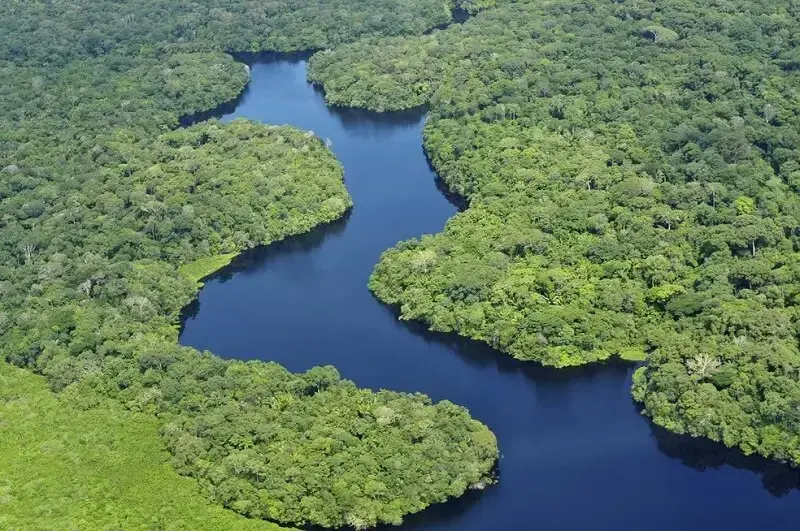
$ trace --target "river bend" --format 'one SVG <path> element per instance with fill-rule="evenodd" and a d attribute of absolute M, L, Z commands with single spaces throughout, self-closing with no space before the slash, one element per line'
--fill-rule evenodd
<path fill-rule="evenodd" d="M 306 82 L 306 61 L 298 56 L 252 64 L 252 82 L 234 110 L 222 120 L 244 117 L 272 124 L 288 124 L 330 139 L 355 205 L 347 218 L 308 234 L 240 255 L 233 264 L 210 278 L 186 317 L 180 342 L 229 358 L 273 360 L 296 372 L 321 364 L 334 364 L 343 376 L 366 388 L 424 392 L 436 400 L 447 399 L 465 406 L 496 433 L 500 442 L 499 485 L 409 517 L 404 530 L 511 531 L 533 529 L 550 531 L 623 530 L 796 530 L 800 509 L 797 472 L 781 465 L 748 458 L 710 443 L 668 435 L 640 416 L 628 393 L 633 366 L 616 363 L 563 372 L 520 363 L 474 343 L 426 332 L 422 326 L 397 321 L 395 313 L 372 297 L 365 284 L 381 253 L 401 240 L 439 231 L 458 209 L 444 194 L 422 150 L 423 111 L 388 114 L 326 108 L 322 94 Z"/>

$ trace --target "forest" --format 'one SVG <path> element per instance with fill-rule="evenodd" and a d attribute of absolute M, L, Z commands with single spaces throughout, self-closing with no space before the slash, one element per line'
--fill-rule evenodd
<path fill-rule="evenodd" d="M 194 479 L 179 476 L 169 465 L 169 456 L 163 447 L 159 420 L 152 415 L 127 411 L 117 401 L 107 400 L 90 408 L 81 407 L 66 397 L 52 393 L 43 377 L 0 362 L 0 419 L 3 435 L 0 439 L 0 501 L 4 509 L 0 513 L 0 528 L 42 530 L 75 528 L 78 524 L 83 529 L 192 529 L 206 531 L 230 530 L 277 531 L 285 528 L 263 521 L 240 516 L 205 498 Z"/>
<path fill-rule="evenodd" d="M 387 111 L 426 104 L 430 111 L 423 142 L 434 167 L 452 190 L 466 197 L 470 207 L 452 218 L 441 233 L 403 242 L 384 254 L 369 283 L 379 299 L 397 306 L 403 319 L 424 320 L 432 330 L 455 333 L 484 342 L 518 359 L 562 368 L 616 358 L 643 362 L 634 377 L 633 396 L 655 423 L 677 433 L 706 437 L 744 451 L 800 465 L 800 56 L 798 52 L 800 5 L 790 1 L 556 1 L 500 3 L 460 24 L 424 35 L 368 38 L 316 54 L 311 60 L 309 79 L 324 86 L 329 102 Z"/>
<path fill-rule="evenodd" d="M 0 427 L 4 432 L 0 498 L 5 508 L 0 525 L 58 527 L 127 528 L 165 524 L 195 528 L 278 528 L 240 515 L 291 525 L 366 528 L 382 523 L 399 524 L 405 515 L 491 483 L 498 454 L 495 436 L 462 408 L 446 401 L 435 403 L 423 395 L 359 389 L 328 365 L 296 375 L 273 363 L 230 361 L 177 344 L 180 311 L 196 296 L 201 280 L 236 254 L 338 219 L 351 207 L 341 168 L 323 140 L 312 133 L 240 120 L 225 124 L 212 119 L 182 128 L 191 118 L 237 98 L 248 83 L 249 70 L 227 53 L 322 48 L 368 36 L 418 34 L 450 20 L 452 5 L 425 0 L 405 3 L 324 1 L 313 7 L 293 1 L 271 4 L 209 0 L 188 4 L 155 0 L 62 2 L 13 0 L 0 4 L 0 268 L 0 348 L 7 363 L 0 363 Z M 46 493 L 64 493 L 37 503 L 35 485 Z"/>
<path fill-rule="evenodd" d="M 248 69 L 233 57 L 245 52 L 313 50 L 308 79 L 324 87 L 329 103 L 385 111 L 424 106 L 429 110 L 423 145 L 439 176 L 470 205 L 438 233 L 401 243 L 384 254 L 368 284 L 378 298 L 433 329 L 479 340 L 520 360 L 563 368 L 618 358 L 639 362 L 631 393 L 647 417 L 670 431 L 709 439 L 800 467 L 800 6 L 792 0 L 552 0 L 546 1 L 322 0 L 318 3 L 199 0 L 190 4 L 157 0 L 8 0 L 0 3 L 0 328 L 0 406 L 1 526 L 65 527 L 76 523 L 125 528 L 169 522 L 204 528 L 275 528 L 274 524 L 364 528 L 390 522 L 491 482 L 498 451 L 494 435 L 459 406 L 418 395 L 360 389 L 327 366 L 296 375 L 273 363 L 229 361 L 176 344 L 180 312 L 196 295 L 202 279 L 240 252 L 337 220 L 352 206 L 338 164 L 321 138 L 292 128 L 210 120 L 184 127 L 192 118 L 239 97 L 248 82 Z M 454 6 L 471 15 L 464 23 L 450 24 Z M 146 480 L 152 492 L 134 489 Z"/>

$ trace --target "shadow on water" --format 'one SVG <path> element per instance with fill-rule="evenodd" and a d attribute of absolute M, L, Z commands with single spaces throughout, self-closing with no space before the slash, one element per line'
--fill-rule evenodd
<path fill-rule="evenodd" d="M 235 60 L 246 64 L 250 66 L 257 63 L 284 62 L 292 64 L 297 64 L 308 60 L 317 50 L 313 49 L 308 50 L 291 52 L 246 52 L 228 51 L 227 53 L 232 56 Z"/>
<path fill-rule="evenodd" d="M 464 196 L 454 192 L 438 174 L 435 174 L 434 185 L 441 195 L 445 197 L 448 202 L 460 212 L 464 212 L 469 206 L 469 202 Z M 426 160 L 429 167 L 434 174 L 435 170 L 429 158 L 426 153 Z"/>
<path fill-rule="evenodd" d="M 356 206 L 343 219 L 306 233 L 242 253 L 231 264 L 206 279 L 209 284 L 228 284 L 224 290 L 212 285 L 182 314 L 181 328 L 198 315 L 203 300 L 205 318 L 190 323 L 187 344 L 243 358 L 269 344 L 270 359 L 302 370 L 308 363 L 331 363 L 362 386 L 426 392 L 465 405 L 497 433 L 501 446 L 500 483 L 405 517 L 404 530 L 517 531 L 534 513 L 538 528 L 551 530 L 618 529 L 631 519 L 648 522 L 646 530 L 705 529 L 724 524 L 730 529 L 751 529 L 754 521 L 769 521 L 775 525 L 794 518 L 793 504 L 775 505 L 777 497 L 790 497 L 798 491 L 799 473 L 786 466 L 743 455 L 712 442 L 673 435 L 642 419 L 628 392 L 633 364 L 617 360 L 578 368 L 556 369 L 514 359 L 480 342 L 428 330 L 424 323 L 399 321 L 397 309 L 383 304 L 362 290 L 379 254 L 400 239 L 438 230 L 455 208 L 463 211 L 468 205 L 423 163 L 419 122 L 426 109 L 387 114 L 322 105 L 320 87 L 309 87 L 302 67 L 265 71 L 262 64 L 243 96 L 262 103 L 238 109 L 237 115 L 272 123 L 288 123 L 330 134 Z M 236 55 L 243 62 L 275 61 L 300 65 L 311 53 L 299 54 Z M 747 497 L 747 503 L 722 504 L 718 491 Z M 228 113 L 227 107 L 214 110 L 213 117 Z M 276 99 L 278 111 L 264 113 Z M 719 522 L 720 512 L 732 514 Z M 656 512 L 661 518 L 645 520 Z M 697 476 L 691 470 L 708 470 Z"/>
<path fill-rule="evenodd" d="M 759 456 L 747 456 L 738 450 L 710 440 L 672 433 L 648 421 L 654 439 L 660 452 L 667 457 L 678 460 L 683 466 L 699 471 L 728 467 L 752 473 L 760 477 L 764 490 L 776 497 L 782 497 L 800 489 L 800 471 L 786 464 L 765 459 Z M 618 359 L 584 366 L 558 369 L 515 359 L 481 342 L 451 334 L 430 331 L 423 322 L 398 320 L 398 325 L 429 343 L 436 343 L 455 353 L 468 364 L 482 368 L 493 367 L 500 373 L 520 373 L 533 382 L 559 382 L 563 384 L 580 378 L 590 379 L 603 374 L 625 374 L 638 364 Z M 433 507 L 424 512 L 405 519 L 408 524 L 423 522 L 430 523 L 448 520 L 460 514 L 477 502 L 484 493 L 478 491 Z M 397 309 L 376 299 L 377 303 L 395 318 L 400 317 Z M 641 406 L 631 399 L 631 404 L 638 416 L 641 411 Z"/>
<path fill-rule="evenodd" d="M 232 100 L 225 102 L 214 108 L 209 110 L 182 116 L 178 120 L 181 127 L 189 127 L 200 122 L 215 118 L 219 118 L 227 114 L 233 113 L 247 95 L 250 89 L 249 83 L 238 96 Z"/>
<path fill-rule="evenodd" d="M 330 115 L 335 116 L 344 129 L 349 132 L 358 132 L 366 129 L 376 132 L 393 130 L 399 126 L 409 126 L 417 124 L 419 120 L 427 111 L 427 106 L 420 106 L 398 111 L 379 112 L 358 108 L 333 105 L 328 105 L 327 110 Z M 235 59 L 251 67 L 255 64 L 281 62 L 295 65 L 306 61 L 319 50 L 307 50 L 299 52 L 229 52 Z M 251 87 L 249 85 L 238 99 L 234 102 L 224 104 L 219 108 L 204 113 L 208 118 L 217 117 L 232 113 Z M 325 96 L 324 88 L 320 85 L 309 82 L 311 89 L 324 100 Z"/>
<path fill-rule="evenodd" d="M 698 471 L 705 471 L 711 469 L 720 469 L 727 466 L 737 469 L 751 472 L 760 477 L 764 489 L 774 496 L 782 497 L 787 495 L 793 491 L 800 490 L 800 470 L 792 468 L 788 465 L 764 459 L 758 456 L 746 456 L 739 450 L 729 448 L 720 443 L 706 439 L 677 435 L 651 423 L 652 433 L 660 451 L 668 457 L 679 460 L 683 465 Z"/>
<path fill-rule="evenodd" d="M 495 368 L 499 374 L 522 374 L 532 382 L 567 382 L 582 378 L 593 378 L 602 374 L 624 375 L 634 367 L 632 363 L 616 359 L 575 367 L 559 368 L 547 367 L 535 362 L 518 360 L 493 348 L 485 343 L 449 333 L 431 331 L 424 322 L 400 320 L 398 309 L 375 298 L 376 303 L 393 318 L 399 327 L 429 343 L 436 344 L 457 355 L 467 364 L 480 369 Z"/>
<path fill-rule="evenodd" d="M 394 130 L 399 127 L 416 125 L 427 111 L 427 107 L 423 105 L 399 111 L 376 112 L 364 109 L 331 105 L 327 105 L 327 112 L 338 120 L 344 130 L 357 136 L 360 133 L 371 134 Z M 179 118 L 180 127 L 188 127 L 203 121 L 222 118 L 233 113 L 250 93 L 252 85 L 249 81 L 240 94 L 235 98 L 206 111 L 184 115 Z M 284 62 L 295 64 L 305 61 L 314 52 L 296 53 L 260 53 L 234 54 L 234 58 L 249 66 L 259 63 Z M 324 100 L 325 94 L 324 90 L 320 85 L 311 84 L 312 90 Z"/>
<path fill-rule="evenodd" d="M 213 280 L 224 283 L 230 280 L 236 275 L 252 275 L 267 267 L 273 262 L 280 260 L 287 256 L 296 256 L 310 253 L 323 244 L 325 239 L 344 232 L 353 210 L 349 210 L 343 217 L 330 223 L 318 227 L 306 233 L 292 236 L 268 245 L 256 247 L 240 254 L 227 266 L 211 275 L 207 280 Z"/>
<path fill-rule="evenodd" d="M 252 275 L 265 268 L 272 262 L 279 260 L 287 256 L 297 256 L 310 253 L 323 244 L 326 238 L 343 233 L 352 214 L 352 208 L 340 218 L 332 222 L 319 226 L 308 232 L 302 234 L 291 236 L 270 244 L 258 246 L 243 252 L 235 257 L 230 264 L 201 279 L 203 283 L 214 281 L 225 283 L 231 280 L 237 275 L 247 276 Z M 187 321 L 194 318 L 199 314 L 201 307 L 200 297 L 195 297 L 182 311 L 180 317 L 179 335 L 183 333 Z"/>
<path fill-rule="evenodd" d="M 427 111 L 427 107 L 423 105 L 400 111 L 390 111 L 378 112 L 365 109 L 332 105 L 327 105 L 328 114 L 336 117 L 346 132 L 357 132 L 367 130 L 377 132 L 394 130 L 399 127 L 412 126 L 418 123 L 420 119 Z M 325 92 L 321 86 L 312 84 L 313 91 L 324 100 Z"/>
<path fill-rule="evenodd" d="M 445 525 L 462 517 L 471 509 L 481 501 L 487 494 L 487 490 L 469 490 L 459 498 L 455 498 L 442 503 L 436 504 L 429 507 L 420 512 L 406 516 L 403 520 L 403 528 L 412 529 L 421 529 L 425 527 L 435 528 L 441 525 Z M 378 531 L 387 531 L 398 530 L 397 526 L 387 525 L 383 525 L 375 528 Z M 488 489 L 492 489 L 491 485 Z"/>
<path fill-rule="evenodd" d="M 250 69 L 255 63 L 282 62 L 296 64 L 307 61 L 317 50 L 307 50 L 309 51 L 289 52 L 226 52 L 237 61 L 246 65 Z M 251 79 L 240 93 L 233 99 L 208 110 L 181 116 L 178 121 L 181 127 L 188 127 L 203 121 L 221 118 L 226 115 L 233 113 L 250 92 L 251 88 Z"/>

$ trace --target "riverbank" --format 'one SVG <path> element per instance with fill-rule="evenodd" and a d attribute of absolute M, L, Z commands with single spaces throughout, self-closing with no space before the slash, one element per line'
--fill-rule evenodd
<path fill-rule="evenodd" d="M 308 84 L 303 60 L 253 65 L 252 87 L 238 109 L 224 120 L 247 117 L 270 123 L 289 123 L 331 140 L 333 151 L 344 167 L 347 186 L 355 205 L 346 220 L 244 254 L 207 280 L 185 325 L 180 343 L 214 351 L 231 359 L 276 361 L 296 372 L 324 363 L 334 364 L 343 376 L 366 388 L 424 392 L 434 400 L 449 400 L 467 406 L 472 416 L 491 427 L 499 440 L 498 485 L 431 507 L 404 520 L 402 530 L 519 531 L 519 517 L 536 509 L 536 525 L 555 530 L 593 529 L 616 530 L 628 526 L 632 517 L 646 522 L 650 531 L 715 527 L 720 514 L 731 515 L 725 524 L 737 530 L 768 520 L 790 525 L 800 498 L 792 469 L 753 458 L 742 464 L 731 452 L 682 437 L 666 443 L 658 430 L 640 415 L 629 394 L 633 363 L 608 362 L 588 367 L 556 370 L 518 361 L 489 348 L 452 335 L 428 332 L 421 323 L 398 321 L 395 310 L 378 302 L 365 287 L 380 254 L 400 241 L 439 231 L 459 209 L 436 188 L 436 177 L 422 150 L 423 115 L 358 112 L 327 106 L 321 94 Z M 582 500 L 582 511 L 573 510 L 577 499 Z M 731 498 L 746 500 L 731 507 Z"/>

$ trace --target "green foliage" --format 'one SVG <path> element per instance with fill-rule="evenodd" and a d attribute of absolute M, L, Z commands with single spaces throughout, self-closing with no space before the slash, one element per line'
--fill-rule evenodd
<path fill-rule="evenodd" d="M 518 2 L 487 9 L 462 25 L 423 36 L 358 41 L 312 60 L 311 79 L 324 85 L 332 102 L 393 109 L 427 102 L 431 110 L 425 132 L 425 149 L 445 182 L 470 201 L 470 208 L 449 221 L 443 233 L 402 243 L 384 255 L 369 283 L 380 299 L 399 306 L 402 318 L 425 320 L 434 330 L 453 331 L 486 342 L 518 358 L 560 367 L 647 353 L 647 365 L 636 373 L 633 392 L 655 422 L 672 430 L 704 437 L 800 465 L 800 201 L 797 190 L 800 161 L 800 72 L 796 52 L 800 13 L 794 3 L 776 0 L 719 4 L 673 0 L 655 3 L 599 1 L 583 2 Z"/>
<path fill-rule="evenodd" d="M 310 58 L 308 74 L 309 81 L 324 85 L 326 100 L 332 104 L 368 108 L 378 111 L 398 110 L 422 105 L 430 99 L 434 87 L 441 74 L 442 62 L 430 54 L 439 47 L 435 35 L 421 37 L 411 43 L 399 37 L 385 41 L 373 41 L 372 45 L 381 47 L 381 61 L 375 61 L 367 55 L 375 52 L 362 41 L 315 54 Z M 343 57 L 347 58 L 346 70 L 341 70 Z"/>
<path fill-rule="evenodd" d="M 187 3 L 146 0 L 77 0 L 68 4 L 43 0 L 10 0 L 0 4 L 0 20 L 6 21 L 0 47 L 0 60 L 38 64 L 60 65 L 77 58 L 117 54 L 131 56 L 153 46 L 177 45 L 194 50 L 212 50 L 246 52 L 324 49 L 362 37 L 389 35 L 417 34 L 451 20 L 451 2 L 438 0 L 411 0 L 400 3 L 389 0 L 323 0 L 311 4 L 297 0 L 283 0 L 279 3 L 266 3 L 253 0 L 203 0 Z M 479 7 L 486 0 L 475 2 Z"/>
<path fill-rule="evenodd" d="M 302 375 L 292 375 L 278 365 L 258 363 L 231 363 L 219 366 L 206 380 L 187 385 L 185 374 L 195 372 L 186 361 L 172 362 L 166 370 L 149 369 L 150 377 L 162 381 L 158 389 L 169 390 L 169 398 L 161 394 L 152 398 L 154 407 L 171 407 L 153 402 L 171 401 L 198 411 L 192 415 L 182 414 L 167 426 L 165 433 L 178 470 L 198 476 L 213 496 L 242 514 L 290 523 L 312 521 L 324 526 L 372 527 L 380 522 L 400 524 L 404 514 L 420 511 L 428 505 L 460 495 L 468 488 L 480 488 L 488 482 L 486 472 L 498 455 L 495 438 L 482 424 L 470 419 L 463 409 L 445 401 L 433 405 L 426 396 L 360 390 L 348 381 L 342 381 L 333 367 L 318 367 Z M 219 387 L 235 389 L 235 393 L 215 392 Z"/>
<path fill-rule="evenodd" d="M 304 232 L 342 216 L 351 205 L 340 166 L 319 137 L 287 127 L 274 127 L 238 120 L 224 125 L 213 120 L 179 130 L 179 123 L 240 96 L 248 80 L 249 70 L 222 52 L 320 48 L 366 36 L 418 33 L 450 19 L 449 4 L 421 0 L 398 5 L 387 1 L 264 4 L 250 1 L 157 2 L 153 0 L 55 2 L 14 0 L 0 4 L 0 211 L 0 347 L 5 359 L 41 374 L 80 421 L 75 425 L 108 447 L 130 432 L 130 422 L 142 423 L 141 448 L 131 441 L 131 459 L 159 459 L 145 465 L 170 473 L 149 436 L 160 426 L 179 472 L 196 477 L 209 497 L 240 513 L 289 523 L 365 527 L 384 522 L 399 523 L 404 515 L 488 483 L 498 450 L 493 434 L 461 408 L 447 402 L 432 404 L 425 396 L 360 390 L 327 366 L 296 376 L 273 364 L 228 362 L 175 344 L 180 310 L 196 296 L 200 279 L 243 250 Z M 179 510 L 162 507 L 167 496 L 136 470 L 137 463 L 101 451 L 85 478 L 100 497 L 106 471 L 124 479 L 118 487 L 133 491 L 143 505 L 161 493 L 149 512 L 96 515 L 97 506 L 64 507 L 70 500 L 56 496 L 46 501 L 54 513 L 38 512 L 42 526 L 59 528 L 74 520 L 128 528 L 149 514 L 168 525 L 198 527 Z M 47 489 L 58 489 L 61 465 L 43 457 L 36 470 L 54 472 Z M 13 445 L 7 454 L 15 471 L 8 488 L 18 489 L 19 451 Z M 18 518 L 34 504 L 34 491 L 28 492 Z M 208 526 L 224 529 L 226 514 L 219 508 L 219 525 L 208 519 Z M 124 413 L 108 405 L 109 400 L 130 410 Z M 43 429 L 32 420 L 26 429 Z"/>
<path fill-rule="evenodd" d="M 659 25 L 650 25 L 644 28 L 643 34 L 646 38 L 650 38 L 656 43 L 666 43 L 673 42 L 679 39 L 679 35 L 674 31 Z"/>
<path fill-rule="evenodd" d="M 141 528 L 215 530 L 280 530 L 276 525 L 244 518 L 205 500 L 194 481 L 179 476 L 170 466 L 159 432 L 160 422 L 151 416 L 125 411 L 115 402 L 105 401 L 97 407 L 87 410 L 71 406 L 69 396 L 58 397 L 49 390 L 43 378 L 0 362 L 0 507 L 0 528 L 38 530 L 61 529 L 137 529 Z"/>
<path fill-rule="evenodd" d="M 199 282 L 204 278 L 221 269 L 228 265 L 237 256 L 236 253 L 223 254 L 200 258 L 179 267 L 179 272 L 194 282 Z"/>

